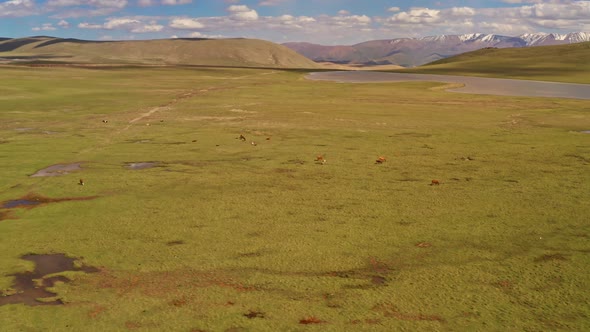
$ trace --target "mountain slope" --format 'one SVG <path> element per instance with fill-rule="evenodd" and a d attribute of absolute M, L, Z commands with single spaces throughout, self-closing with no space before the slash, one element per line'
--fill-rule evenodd
<path fill-rule="evenodd" d="M 73 39 L 64 39 L 40 36 L 27 38 L 0 41 L 0 58 L 27 58 L 41 60 L 83 63 L 103 63 L 181 65 L 193 65 L 255 67 L 290 68 L 319 68 L 318 64 L 283 46 L 266 41 L 253 39 L 177 39 L 134 41 L 89 41 Z"/>
<path fill-rule="evenodd" d="M 373 40 L 349 46 L 327 46 L 304 43 L 290 43 L 282 44 L 315 61 L 327 61 L 339 63 L 360 64 L 394 64 L 411 67 L 420 65 L 458 54 L 484 48 L 508 48 L 563 44 L 590 41 L 590 33 L 577 32 L 565 35 L 551 34 L 528 34 L 516 37 L 477 33 L 460 35 L 447 35 L 431 36 L 420 38 L 402 38 L 387 40 Z"/>
<path fill-rule="evenodd" d="M 544 46 L 526 48 L 494 49 L 483 49 L 440 60 L 419 67 L 403 70 L 406 72 L 476 76 L 514 78 L 536 80 L 543 80 L 582 83 L 590 84 L 590 42 L 573 44 Z"/>

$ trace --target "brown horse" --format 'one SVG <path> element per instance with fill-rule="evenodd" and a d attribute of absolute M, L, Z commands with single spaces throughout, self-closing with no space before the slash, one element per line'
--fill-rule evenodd
<path fill-rule="evenodd" d="M 377 164 L 381 164 L 385 162 L 386 160 L 387 159 L 383 156 L 381 156 L 374 162 Z"/>

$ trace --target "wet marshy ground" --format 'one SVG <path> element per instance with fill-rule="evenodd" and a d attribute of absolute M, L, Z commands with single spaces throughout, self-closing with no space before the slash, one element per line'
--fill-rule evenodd
<path fill-rule="evenodd" d="M 151 162 L 128 162 L 125 167 L 128 169 L 135 170 L 139 170 L 151 168 L 160 166 L 161 165 L 157 162 L 153 162 L 149 161 Z"/>
<path fill-rule="evenodd" d="M 76 264 L 76 258 L 72 258 L 62 254 L 31 254 L 20 257 L 36 264 L 34 271 L 28 271 L 9 275 L 14 277 L 14 282 L 12 287 L 8 290 L 0 291 L 0 306 L 8 304 L 23 304 L 31 306 L 44 305 L 58 305 L 63 304 L 61 299 L 55 297 L 58 295 L 47 289 L 55 286 L 57 282 L 61 282 L 66 283 L 71 281 L 68 277 L 58 275 L 47 277 L 50 275 L 71 271 L 79 271 L 87 273 L 99 272 L 99 269 L 94 267 Z"/>
<path fill-rule="evenodd" d="M 0 202 L 0 209 L 27 208 L 31 208 L 45 204 L 50 203 L 54 203 L 68 201 L 75 201 L 88 200 L 93 199 L 98 197 L 96 196 L 81 197 L 65 198 L 52 198 L 46 197 L 36 194 L 31 193 L 17 199 Z M 0 215 L 1 217 L 5 211 L 0 211 Z"/>
<path fill-rule="evenodd" d="M 35 173 L 30 176 L 32 177 L 37 177 L 58 176 L 63 175 L 72 172 L 81 170 L 81 163 L 72 163 L 70 164 L 58 164 L 50 166 L 40 170 Z"/>

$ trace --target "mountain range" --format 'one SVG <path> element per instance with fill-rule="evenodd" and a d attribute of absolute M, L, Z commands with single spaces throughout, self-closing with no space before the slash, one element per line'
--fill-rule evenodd
<path fill-rule="evenodd" d="M 381 65 L 389 64 L 407 67 L 412 67 L 442 59 L 455 55 L 484 48 L 508 48 L 555 45 L 575 43 L 590 41 L 590 32 L 575 32 L 566 34 L 544 33 L 529 33 L 514 37 L 491 34 L 478 33 L 458 35 L 441 35 L 418 38 L 401 38 L 385 40 L 374 40 L 348 46 L 330 46 L 301 42 L 284 43 L 283 45 L 316 62 L 329 62 L 343 64 Z"/>

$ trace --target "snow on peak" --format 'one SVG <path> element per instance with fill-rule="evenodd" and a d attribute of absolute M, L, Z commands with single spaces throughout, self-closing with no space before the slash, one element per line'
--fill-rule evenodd
<path fill-rule="evenodd" d="M 472 41 L 477 39 L 484 34 L 480 33 L 473 33 L 471 34 L 464 34 L 459 36 L 459 39 L 464 42 L 468 41 Z"/>
<path fill-rule="evenodd" d="M 429 36 L 421 38 L 420 40 L 427 41 L 434 41 L 436 42 L 441 41 L 445 41 L 451 38 L 453 36 L 447 35 L 438 35 L 434 36 Z"/>
<path fill-rule="evenodd" d="M 518 36 L 520 38 L 525 41 L 527 46 L 532 46 L 549 43 L 552 44 L 552 41 L 556 41 L 570 43 L 576 43 L 581 42 L 590 41 L 590 33 L 584 32 L 574 32 L 566 34 L 550 33 L 528 33 Z"/>
<path fill-rule="evenodd" d="M 574 32 L 576 33 L 571 33 L 567 34 L 565 40 L 569 41 L 570 43 L 574 43 L 590 41 L 590 33 L 586 32 Z"/>

